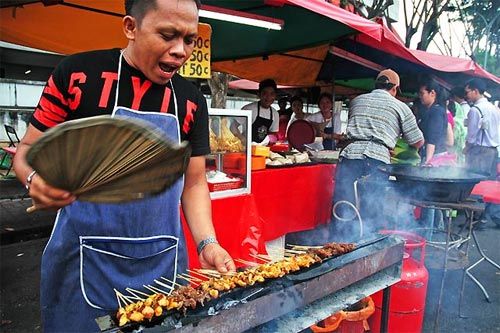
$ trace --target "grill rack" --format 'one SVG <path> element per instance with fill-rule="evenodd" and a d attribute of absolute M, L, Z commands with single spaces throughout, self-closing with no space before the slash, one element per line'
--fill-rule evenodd
<path fill-rule="evenodd" d="M 403 255 L 403 240 L 391 235 L 386 235 L 359 244 L 354 251 L 323 262 L 308 269 L 287 275 L 280 279 L 270 280 L 252 287 L 237 289 L 209 302 L 204 306 L 188 312 L 185 317 L 178 313 L 169 314 L 161 320 L 142 324 L 136 324 L 117 327 L 111 315 L 101 317 L 96 319 L 102 332 L 108 333 L 117 332 L 127 332 L 139 329 L 143 332 L 166 332 L 176 330 L 176 332 L 243 332 L 249 330 L 256 332 L 278 331 L 283 332 L 297 332 L 332 314 L 353 304 L 365 297 L 398 282 L 400 278 Z M 215 309 L 223 308 L 228 301 L 238 301 L 247 297 L 246 301 L 228 309 L 219 311 L 217 315 L 209 315 Z M 258 289 L 262 290 L 255 294 Z"/>

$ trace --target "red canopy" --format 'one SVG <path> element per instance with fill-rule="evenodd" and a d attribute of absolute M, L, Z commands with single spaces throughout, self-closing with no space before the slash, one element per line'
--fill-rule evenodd
<path fill-rule="evenodd" d="M 391 54 L 411 62 L 428 67 L 437 71 L 453 73 L 461 73 L 473 76 L 485 78 L 500 84 L 500 78 L 490 73 L 485 70 L 472 60 L 436 54 L 431 53 L 419 50 L 412 50 L 406 47 L 400 39 L 385 23 L 381 18 L 378 22 L 382 27 L 382 40 L 374 39 L 367 35 L 361 34 L 353 37 L 357 42 Z"/>

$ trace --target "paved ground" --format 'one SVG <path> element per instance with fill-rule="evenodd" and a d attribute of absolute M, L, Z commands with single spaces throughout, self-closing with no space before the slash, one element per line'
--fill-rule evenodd
<path fill-rule="evenodd" d="M 40 258 L 52 225 L 55 216 L 55 212 L 39 212 L 29 215 L 24 211 L 32 202 L 28 199 L 22 199 L 22 188 L 13 182 L 7 184 L 0 181 L 0 315 L 1 321 L 0 332 L 41 332 L 39 309 L 39 280 Z M 463 311 L 470 318 L 464 319 L 458 317 L 458 303 L 462 274 L 460 269 L 448 271 L 445 287 L 442 310 L 439 325 L 439 332 L 500 332 L 500 272 L 484 261 L 472 271 L 484 284 L 490 293 L 491 303 L 486 302 L 480 290 L 467 277 Z M 439 269 L 429 269 L 430 277 L 425 313 L 424 332 L 432 332 L 433 328 L 439 289 L 443 270 Z M 494 260 L 500 263 L 500 229 L 490 222 L 477 232 L 479 240 L 487 253 Z M 434 267 L 436 262 L 440 262 L 439 252 L 427 251 L 428 267 Z M 479 255 L 474 245 L 470 247 L 470 260 L 474 262 Z M 17 200 L 5 199 L 6 193 L 17 194 Z M 459 216 L 458 221 L 464 218 Z"/>

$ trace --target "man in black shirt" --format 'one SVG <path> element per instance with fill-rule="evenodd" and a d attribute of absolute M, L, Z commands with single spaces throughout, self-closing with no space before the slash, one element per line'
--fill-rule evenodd
<path fill-rule="evenodd" d="M 30 195 L 38 208 L 60 208 L 52 234 L 42 257 L 41 278 L 41 302 L 44 331 L 98 331 L 94 319 L 118 307 L 113 289 L 124 292 L 126 287 L 141 289 L 141 285 L 151 283 L 162 276 L 174 281 L 178 273 L 187 267 L 187 258 L 179 211 L 179 201 L 197 246 L 201 266 L 225 272 L 236 269 L 228 253 L 217 243 L 211 219 L 211 205 L 205 174 L 205 154 L 209 153 L 207 105 L 203 95 L 190 83 L 175 73 L 191 55 L 197 35 L 199 2 L 195 0 L 125 0 L 126 15 L 123 19 L 123 29 L 128 41 L 127 48 L 88 52 L 71 56 L 61 62 L 49 79 L 24 137 L 18 147 L 14 167 L 18 178 L 28 187 Z M 121 204 L 98 204 L 79 201 L 73 194 L 47 184 L 25 161 L 26 154 L 32 144 L 43 135 L 44 130 L 68 120 L 104 114 L 123 115 L 158 121 L 154 124 L 174 141 L 189 140 L 193 151 L 183 180 L 158 196 Z"/>

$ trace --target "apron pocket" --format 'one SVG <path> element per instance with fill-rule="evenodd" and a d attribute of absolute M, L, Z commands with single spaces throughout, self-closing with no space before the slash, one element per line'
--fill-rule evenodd
<path fill-rule="evenodd" d="M 177 272 L 178 238 L 166 235 L 143 238 L 104 237 L 94 236 L 80 236 L 80 284 L 82 293 L 85 300 L 89 305 L 95 308 L 110 310 L 116 310 L 118 305 L 114 288 L 121 292 L 126 293 L 125 288 L 129 287 L 149 293 L 142 285 L 154 284 L 154 279 L 158 279 L 162 276 L 174 282 Z M 168 292 L 167 288 L 154 285 Z"/>

